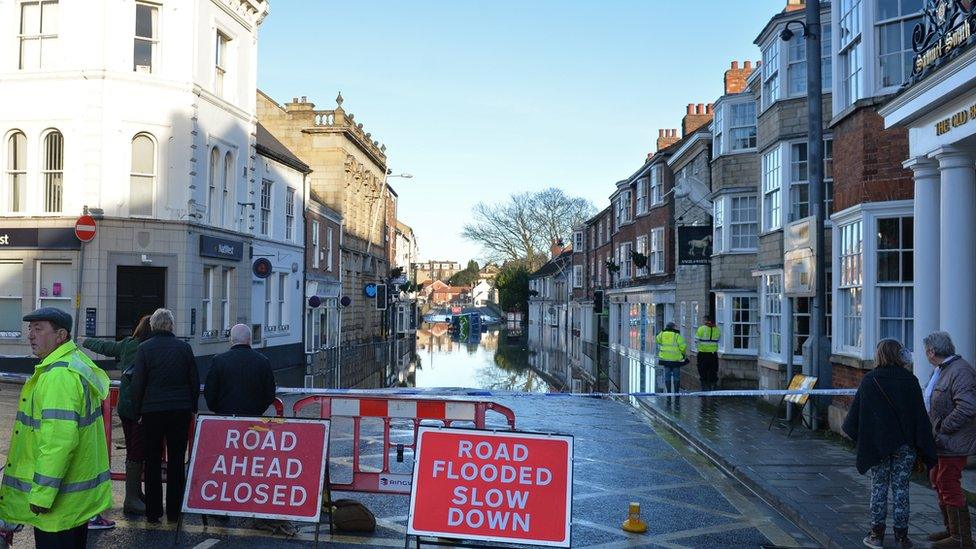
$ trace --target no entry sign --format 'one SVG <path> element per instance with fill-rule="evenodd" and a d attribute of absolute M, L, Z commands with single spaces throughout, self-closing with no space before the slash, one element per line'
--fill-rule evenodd
<path fill-rule="evenodd" d="M 89 215 L 82 215 L 77 219 L 75 226 L 75 234 L 79 241 L 84 242 L 89 242 L 94 239 L 96 232 L 96 223 L 93 217 Z"/>
<path fill-rule="evenodd" d="M 315 420 L 272 418 L 247 418 L 200 415 L 197 419 L 183 508 L 184 512 L 319 522 L 328 450 L 329 420 Z"/>
<path fill-rule="evenodd" d="M 570 547 L 573 441 L 572 436 L 523 433 L 496 432 L 465 429 L 421 427 L 418 434 L 407 534 L 564 547 Z"/>

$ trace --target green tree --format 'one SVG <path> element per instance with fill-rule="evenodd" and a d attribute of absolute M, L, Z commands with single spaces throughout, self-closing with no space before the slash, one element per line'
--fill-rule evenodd
<path fill-rule="evenodd" d="M 466 268 L 456 273 L 449 278 L 448 283 L 453 286 L 473 286 L 478 280 L 480 273 L 480 267 L 477 261 L 471 259 L 468 263 Z"/>
<path fill-rule="evenodd" d="M 522 262 L 508 262 L 502 266 L 495 282 L 498 293 L 499 305 L 503 311 L 516 311 L 527 313 L 529 296 L 529 268 Z"/>

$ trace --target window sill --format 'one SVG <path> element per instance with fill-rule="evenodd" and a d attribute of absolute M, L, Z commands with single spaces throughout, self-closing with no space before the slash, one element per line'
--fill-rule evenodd
<path fill-rule="evenodd" d="M 724 351 L 720 349 L 718 352 L 719 358 L 735 359 L 736 358 L 758 358 L 758 353 L 754 350 L 740 350 Z"/>
<path fill-rule="evenodd" d="M 729 255 L 752 255 L 758 253 L 758 248 L 754 249 L 735 249 L 727 251 L 713 252 L 712 257 L 717 257 Z"/>
<path fill-rule="evenodd" d="M 754 154 L 758 151 L 756 147 L 749 148 L 743 149 L 723 152 L 713 158 L 713 162 L 721 158 L 729 156 L 736 156 L 744 154 Z"/>
<path fill-rule="evenodd" d="M 765 230 L 758 235 L 760 237 L 768 236 L 783 231 L 783 227 L 778 227 L 771 229 Z"/>

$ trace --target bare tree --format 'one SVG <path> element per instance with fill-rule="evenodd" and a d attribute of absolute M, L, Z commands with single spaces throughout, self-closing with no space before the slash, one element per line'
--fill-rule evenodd
<path fill-rule="evenodd" d="M 525 262 L 536 264 L 543 260 L 553 240 L 569 241 L 573 229 L 595 213 L 594 205 L 584 198 L 569 196 L 559 188 L 550 188 L 534 193 L 521 193 L 512 195 L 506 203 L 494 204 L 478 203 L 473 209 L 473 221 L 464 227 L 462 235 L 465 239 L 479 243 L 483 248 L 489 260 Z"/>

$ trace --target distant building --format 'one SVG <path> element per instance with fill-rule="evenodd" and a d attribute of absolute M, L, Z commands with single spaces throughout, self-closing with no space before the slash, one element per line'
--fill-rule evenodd
<path fill-rule="evenodd" d="M 415 280 L 418 284 L 428 281 L 447 281 L 455 274 L 459 272 L 463 269 L 460 263 L 451 261 L 446 261 L 433 260 L 414 264 L 413 268 L 416 277 Z"/>
<path fill-rule="evenodd" d="M 476 285 L 471 288 L 470 292 L 473 305 L 480 307 L 484 306 L 489 303 L 497 303 L 497 293 L 493 283 L 483 279 L 478 281 Z"/>

